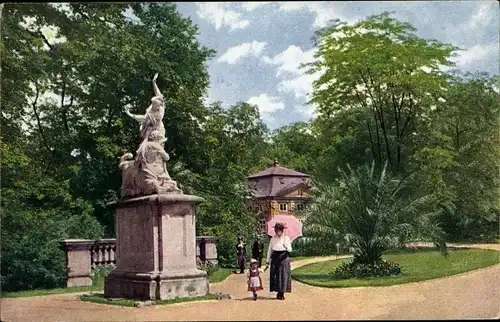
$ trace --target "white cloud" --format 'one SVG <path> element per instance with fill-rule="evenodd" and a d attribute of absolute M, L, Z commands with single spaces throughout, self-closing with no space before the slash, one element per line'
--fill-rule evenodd
<path fill-rule="evenodd" d="M 317 79 L 318 76 L 313 74 L 304 74 L 292 79 L 288 79 L 281 81 L 278 85 L 278 90 L 281 92 L 290 93 L 294 95 L 296 99 L 303 98 L 307 98 L 308 94 L 312 92 L 312 85 L 313 81 Z"/>
<path fill-rule="evenodd" d="M 260 56 L 266 46 L 266 42 L 259 42 L 254 40 L 254 41 L 246 43 L 241 44 L 230 48 L 218 59 L 218 62 L 225 62 L 229 64 L 235 64 L 241 59 L 252 56 L 256 58 Z"/>
<path fill-rule="evenodd" d="M 492 43 L 485 45 L 476 45 L 472 47 L 467 50 L 460 52 L 457 57 L 451 59 L 457 63 L 457 67 L 461 68 L 465 68 L 465 69 L 470 67 L 478 62 L 485 60 L 485 58 L 492 54 L 498 53 L 498 43 Z"/>
<path fill-rule="evenodd" d="M 284 78 L 287 75 L 291 75 L 296 78 L 290 78 L 282 79 L 278 86 L 278 91 L 285 93 L 293 94 L 296 99 L 307 99 L 308 94 L 312 92 L 312 83 L 319 77 L 321 73 L 309 74 L 305 74 L 306 69 L 301 69 L 300 66 L 303 63 L 313 62 L 316 49 L 314 48 L 308 51 L 304 51 L 299 47 L 292 45 L 284 51 L 272 58 L 266 57 L 268 56 L 263 57 L 263 62 L 277 66 L 277 72 L 276 76 Z"/>
<path fill-rule="evenodd" d="M 209 2 L 207 3 L 196 3 L 198 8 L 197 13 L 199 17 L 206 20 L 210 23 L 214 25 L 216 30 L 218 30 L 225 26 L 229 27 L 231 31 L 238 29 L 242 29 L 247 27 L 251 23 L 247 20 L 242 18 L 242 14 L 226 8 L 229 3 L 217 2 Z"/>
<path fill-rule="evenodd" d="M 248 11 L 252 11 L 260 7 L 265 6 L 269 4 L 272 4 L 272 2 L 243 2 L 245 3 L 241 3 L 242 8 Z"/>
<path fill-rule="evenodd" d="M 348 23 L 351 24 L 355 22 L 355 20 L 347 18 L 342 12 L 338 4 L 330 1 L 324 1 L 320 2 L 278 2 L 280 11 L 288 12 L 302 10 L 306 10 L 316 15 L 313 27 L 318 28 L 327 26 L 330 20 L 339 19 Z"/>
<path fill-rule="evenodd" d="M 278 97 L 266 96 L 268 95 L 264 93 L 257 96 L 255 96 L 248 99 L 247 103 L 258 106 L 260 114 L 262 119 L 268 120 L 272 118 L 272 114 L 277 111 L 285 109 L 284 103 L 280 101 Z"/>
<path fill-rule="evenodd" d="M 273 58 L 263 57 L 263 62 L 269 64 L 278 66 L 277 71 L 277 76 L 281 75 L 285 72 L 298 75 L 304 71 L 299 67 L 303 63 L 313 62 L 314 58 L 315 48 L 304 52 L 301 48 L 294 45 L 291 45 L 284 51 L 278 54 Z"/>
<path fill-rule="evenodd" d="M 473 15 L 465 25 L 468 30 L 472 29 L 475 30 L 483 27 L 488 25 L 493 18 L 494 14 L 494 10 L 490 10 L 494 8 L 492 8 L 491 3 L 482 3 L 478 8 L 477 12 Z"/>

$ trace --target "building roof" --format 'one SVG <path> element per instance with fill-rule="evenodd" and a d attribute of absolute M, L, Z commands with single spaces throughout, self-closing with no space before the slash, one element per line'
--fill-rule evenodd
<path fill-rule="evenodd" d="M 265 170 L 247 177 L 249 188 L 252 190 L 253 198 L 274 197 L 278 197 L 302 186 L 304 188 L 308 188 L 310 185 L 309 175 L 279 166 L 278 162 L 276 160 L 273 166 Z"/>
<path fill-rule="evenodd" d="M 269 176 L 298 177 L 310 177 L 309 175 L 290 169 L 283 167 L 281 167 L 277 161 L 275 161 L 272 167 L 270 167 L 262 171 L 255 174 L 253 174 L 247 177 L 249 179 Z"/>

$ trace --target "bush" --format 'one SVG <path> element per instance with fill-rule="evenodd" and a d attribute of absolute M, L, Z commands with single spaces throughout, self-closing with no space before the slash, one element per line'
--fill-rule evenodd
<path fill-rule="evenodd" d="M 198 262 L 198 269 L 202 270 L 206 272 L 208 277 L 211 277 L 215 271 L 216 272 L 219 268 L 218 265 L 215 265 L 210 262 L 204 262 L 206 263 Z"/>
<path fill-rule="evenodd" d="M 102 267 L 94 269 L 91 272 L 92 285 L 94 286 L 98 286 L 100 284 L 104 283 L 105 278 L 114 268 L 110 266 L 104 266 L 106 267 Z"/>
<path fill-rule="evenodd" d="M 328 238 L 300 238 L 293 242 L 292 249 L 292 257 L 303 256 L 328 256 L 337 254 L 337 244 L 336 240 Z"/>
<path fill-rule="evenodd" d="M 8 292 L 37 289 L 47 289 L 65 287 L 67 275 L 66 259 L 64 251 L 59 242 L 69 238 L 98 238 L 102 233 L 102 228 L 94 217 L 87 213 L 77 214 L 72 214 L 59 209 L 49 211 L 37 210 L 27 210 L 22 209 L 17 211 L 5 209 L 2 213 L 1 250 L 2 257 L 1 264 L 1 289 Z"/>
<path fill-rule="evenodd" d="M 394 262 L 389 262 L 381 260 L 373 264 L 364 264 L 358 263 L 354 261 L 342 263 L 342 264 L 338 266 L 330 273 L 334 279 L 366 278 L 370 277 L 374 277 L 391 276 L 400 274 L 401 270 L 400 265 Z"/>

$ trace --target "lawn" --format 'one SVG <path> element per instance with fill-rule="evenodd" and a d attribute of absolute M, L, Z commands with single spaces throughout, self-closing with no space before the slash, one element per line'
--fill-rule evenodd
<path fill-rule="evenodd" d="M 43 289 L 31 290 L 15 292 L 8 293 L 3 291 L 0 298 L 12 298 L 25 297 L 40 296 L 60 294 L 71 293 L 96 292 L 104 292 L 104 284 L 105 274 L 100 274 L 94 281 L 94 285 L 86 287 L 61 288 L 49 289 Z M 232 274 L 232 270 L 225 268 L 219 268 L 210 276 L 209 281 L 211 283 L 217 283 L 223 281 Z"/>
<path fill-rule="evenodd" d="M 103 296 L 105 295 L 101 293 L 94 293 L 92 294 L 85 294 L 80 296 L 80 299 L 83 301 L 96 303 L 129 307 L 136 307 L 136 300 L 132 300 L 122 299 L 114 301 L 115 300 L 109 300 Z M 208 294 L 208 295 L 200 297 L 181 298 L 177 299 L 165 300 L 154 300 L 155 305 L 165 305 L 172 304 L 189 302 L 198 301 L 217 300 L 218 299 L 217 295 L 212 294 Z"/>
<path fill-rule="evenodd" d="M 229 277 L 232 273 L 232 269 L 228 268 L 222 268 L 222 267 L 217 270 L 213 272 L 209 279 L 210 283 L 218 283 L 223 281 Z"/>
<path fill-rule="evenodd" d="M 398 262 L 402 269 L 402 273 L 396 276 L 371 278 L 358 278 L 340 280 L 331 278 L 329 274 L 334 267 L 345 261 L 351 261 L 349 259 L 321 262 L 303 266 L 292 271 L 292 278 L 302 283 L 315 286 L 336 288 L 347 287 L 386 286 L 415 282 L 448 276 L 486 267 L 500 263 L 500 252 L 491 250 L 463 249 L 458 250 L 451 250 L 448 257 L 444 257 L 438 251 L 406 252 L 387 254 L 382 257 L 386 260 Z"/>

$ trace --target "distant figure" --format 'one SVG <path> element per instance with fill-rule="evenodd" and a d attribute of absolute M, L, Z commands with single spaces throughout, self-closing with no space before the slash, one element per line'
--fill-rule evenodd
<path fill-rule="evenodd" d="M 256 259 L 257 261 L 258 266 L 260 269 L 262 265 L 262 261 L 264 250 L 264 244 L 260 235 L 259 234 L 253 244 L 252 249 L 252 258 Z"/>
<path fill-rule="evenodd" d="M 205 263 L 206 259 L 206 243 L 205 238 L 201 238 L 199 245 L 199 257 L 201 262 L 204 263 Z"/>
<path fill-rule="evenodd" d="M 253 299 L 257 301 L 257 291 L 262 290 L 263 290 L 262 281 L 260 275 L 260 273 L 264 271 L 256 265 L 258 265 L 258 261 L 257 260 L 252 258 L 251 261 L 250 265 L 250 269 L 248 270 L 247 277 L 248 291 L 251 291 L 253 295 Z"/>
<path fill-rule="evenodd" d="M 242 274 L 244 273 L 246 258 L 246 246 L 244 242 L 242 237 L 239 237 L 238 240 L 236 247 L 237 262 L 237 266 L 241 272 L 238 273 Z"/>

